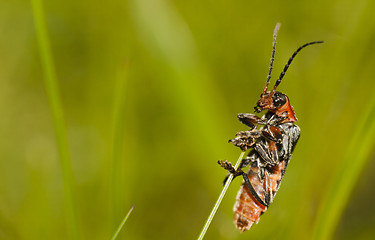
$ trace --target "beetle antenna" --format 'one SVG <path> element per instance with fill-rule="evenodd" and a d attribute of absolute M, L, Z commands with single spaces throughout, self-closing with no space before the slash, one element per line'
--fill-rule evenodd
<path fill-rule="evenodd" d="M 295 58 L 299 51 L 300 51 L 304 48 L 310 45 L 316 44 L 323 43 L 323 41 L 313 41 L 315 42 L 310 42 L 303 45 L 298 48 L 289 59 L 287 64 L 285 66 L 279 77 L 276 82 L 274 87 L 270 95 L 271 96 L 273 96 L 276 91 L 276 89 L 280 83 L 289 67 L 293 60 Z"/>
<path fill-rule="evenodd" d="M 275 55 L 276 47 L 276 42 L 277 34 L 280 28 L 281 24 L 279 23 L 277 23 L 274 30 L 273 39 L 273 45 L 272 54 L 270 62 L 269 72 L 267 78 L 266 84 L 263 90 L 262 96 L 263 95 L 266 93 L 266 92 L 270 81 L 272 69 L 273 69 L 273 64 Z"/>

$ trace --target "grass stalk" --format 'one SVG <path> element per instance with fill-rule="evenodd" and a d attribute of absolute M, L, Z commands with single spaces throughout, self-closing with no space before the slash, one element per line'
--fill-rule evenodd
<path fill-rule="evenodd" d="M 332 182 L 324 199 L 316 220 L 315 228 L 314 232 L 313 239 L 320 240 L 332 239 L 333 235 L 348 202 L 351 194 L 362 171 L 373 150 L 375 138 L 375 121 L 373 120 L 375 116 L 375 97 L 372 97 L 369 104 L 361 117 L 354 135 L 345 154 L 343 159 L 336 172 L 336 175 Z"/>
<path fill-rule="evenodd" d="M 111 219 L 110 224 L 111 228 L 116 225 L 114 223 L 118 221 L 122 217 L 117 213 L 126 211 L 123 207 L 124 199 L 124 190 L 123 186 L 124 180 L 124 161 L 123 157 L 124 145 L 124 132 L 126 119 L 125 118 L 125 102 L 126 92 L 127 76 L 129 69 L 129 63 L 125 62 L 120 64 L 117 71 L 115 85 L 114 93 L 112 125 L 112 136 L 113 140 L 112 145 L 112 151 L 110 173 L 109 175 L 110 179 L 111 191 L 110 195 L 111 213 Z"/>
<path fill-rule="evenodd" d="M 219 197 L 210 214 L 200 234 L 198 238 L 198 240 L 202 240 L 204 237 L 207 230 L 210 225 L 213 218 L 216 213 L 217 210 L 220 205 L 223 198 L 226 193 L 226 192 L 229 187 L 229 186 L 233 179 L 233 174 L 231 174 L 228 178 L 224 187 Z M 237 169 L 240 163 L 244 156 L 245 152 L 242 152 L 236 163 L 235 167 L 233 168 Z"/>
<path fill-rule="evenodd" d="M 70 155 L 67 133 L 65 125 L 63 111 L 58 88 L 58 82 L 54 65 L 50 43 L 47 30 L 47 26 L 43 8 L 42 0 L 31 0 L 37 39 L 43 72 L 44 74 L 44 82 L 52 116 L 56 137 L 57 146 L 61 167 L 63 180 L 65 209 L 67 217 L 67 223 L 70 239 L 78 239 L 78 234 L 76 217 L 74 209 L 72 185 L 73 185 L 73 174 Z"/>
<path fill-rule="evenodd" d="M 134 205 L 133 205 L 126 215 L 121 223 L 118 228 L 111 240 L 115 240 L 117 237 L 122 228 L 130 215 L 134 208 Z"/>

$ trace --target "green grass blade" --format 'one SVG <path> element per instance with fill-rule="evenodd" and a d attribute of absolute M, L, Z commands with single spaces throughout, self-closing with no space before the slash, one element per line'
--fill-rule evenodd
<path fill-rule="evenodd" d="M 373 150 L 375 138 L 375 121 L 373 120 L 375 117 L 375 97 L 373 97 L 361 118 L 354 135 L 352 139 L 341 163 L 338 167 L 335 177 L 324 199 L 316 220 L 315 229 L 313 239 L 319 240 L 332 239 L 335 230 L 340 220 L 342 214 L 358 179 L 369 157 Z"/>
<path fill-rule="evenodd" d="M 222 200 L 226 193 L 233 178 L 233 177 L 232 173 L 228 178 L 224 187 L 220 195 L 211 212 L 200 234 L 198 238 L 198 240 L 202 240 L 204 237 L 208 228 L 210 225 L 214 216 L 215 215 L 217 210 L 220 205 Z M 245 153 L 246 152 L 242 152 L 236 163 L 235 168 L 236 169 L 237 169 Z"/>
<path fill-rule="evenodd" d="M 126 215 L 118 228 L 116 232 L 112 238 L 112 240 L 115 240 L 117 237 L 123 226 L 127 220 L 134 208 L 134 205 L 133 205 Z"/>
<path fill-rule="evenodd" d="M 110 196 L 111 212 L 111 226 L 121 218 L 117 213 L 120 212 L 120 213 L 124 211 L 123 207 L 124 197 L 124 191 L 123 187 L 124 177 L 124 161 L 123 157 L 124 145 L 124 132 L 126 119 L 125 118 L 125 104 L 126 90 L 127 78 L 129 63 L 127 62 L 124 64 L 120 64 L 117 74 L 116 79 L 116 83 L 115 87 L 113 109 L 113 123 L 112 136 L 113 140 L 112 147 L 112 153 L 111 160 L 110 175 L 111 192 Z"/>
<path fill-rule="evenodd" d="M 64 121 L 64 117 L 57 83 L 57 77 L 55 71 L 51 48 L 47 31 L 47 27 L 43 9 L 42 0 L 31 0 L 35 25 L 36 33 L 44 76 L 44 82 L 54 124 L 55 131 L 58 151 L 62 172 L 64 188 L 65 207 L 67 216 L 67 224 L 71 239 L 78 239 L 78 233 L 74 208 L 72 188 L 73 182 L 73 175 L 71 163 L 69 147 L 67 133 Z"/>

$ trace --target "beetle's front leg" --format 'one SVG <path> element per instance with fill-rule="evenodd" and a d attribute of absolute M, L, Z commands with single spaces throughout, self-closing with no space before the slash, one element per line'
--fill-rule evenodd
<path fill-rule="evenodd" d="M 245 113 L 239 113 L 237 116 L 238 119 L 244 124 L 252 129 L 257 128 L 255 127 L 259 124 L 264 124 L 264 120 L 263 120 L 259 117 L 253 114 Z"/>
<path fill-rule="evenodd" d="M 237 115 L 237 116 L 240 121 L 247 126 L 250 127 L 250 131 L 242 131 L 237 133 L 235 138 L 228 141 L 234 144 L 235 146 L 240 147 L 242 151 L 246 151 L 248 149 L 253 147 L 257 139 L 261 137 L 263 133 L 255 128 L 260 124 L 265 124 L 265 121 L 261 118 L 253 114 L 245 113 L 241 113 Z"/>

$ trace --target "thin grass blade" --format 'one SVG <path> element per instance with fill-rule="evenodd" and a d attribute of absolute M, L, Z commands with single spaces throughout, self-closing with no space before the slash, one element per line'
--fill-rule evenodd
<path fill-rule="evenodd" d="M 114 222 L 117 226 L 118 219 L 122 219 L 118 214 L 118 212 L 124 212 L 123 206 L 124 198 L 124 191 L 123 187 L 124 177 L 124 165 L 123 152 L 125 122 L 126 122 L 125 111 L 125 105 L 126 91 L 127 79 L 129 63 L 125 62 L 119 66 L 116 78 L 116 82 L 114 95 L 113 108 L 113 126 L 112 135 L 113 139 L 112 150 L 110 173 L 109 175 L 111 179 L 110 181 L 111 187 L 110 201 L 111 205 L 111 222 L 110 226 L 114 225 Z"/>
<path fill-rule="evenodd" d="M 222 200 L 226 193 L 233 178 L 233 177 L 232 173 L 228 178 L 224 187 L 220 195 L 211 212 L 200 234 L 198 238 L 198 240 L 202 240 L 204 237 L 208 228 L 210 225 L 214 216 L 215 215 L 217 210 L 220 205 Z M 237 169 L 245 153 L 246 152 L 242 152 L 236 163 L 236 164 L 234 168 Z"/>
<path fill-rule="evenodd" d="M 73 174 L 70 155 L 67 133 L 64 121 L 64 116 L 61 102 L 58 87 L 58 82 L 55 70 L 51 48 L 47 30 L 47 26 L 43 8 L 42 0 L 31 0 L 35 25 L 36 33 L 44 76 L 44 82 L 52 116 L 55 130 L 57 144 L 63 179 L 64 191 L 65 209 L 67 217 L 67 223 L 69 234 L 71 239 L 78 239 L 78 234 L 76 216 L 74 208 L 73 193 L 72 187 L 73 185 Z"/>
<path fill-rule="evenodd" d="M 122 228 L 130 215 L 134 208 L 134 205 L 133 205 L 126 215 L 123 220 L 119 226 L 117 230 L 112 238 L 112 240 L 115 240 L 117 237 Z"/>

